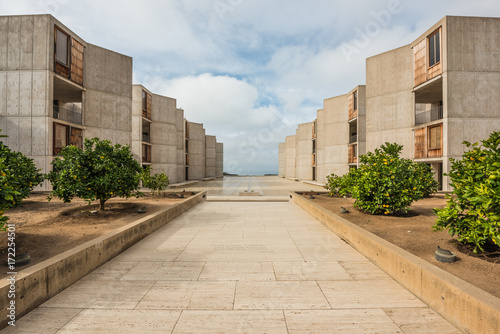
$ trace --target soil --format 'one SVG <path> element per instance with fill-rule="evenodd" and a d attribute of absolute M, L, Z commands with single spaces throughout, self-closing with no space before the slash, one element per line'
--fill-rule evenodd
<path fill-rule="evenodd" d="M 23 201 L 23 206 L 8 211 L 9 223 L 15 223 L 15 234 L 16 256 L 28 252 L 31 258 L 31 262 L 23 266 L 15 266 L 18 273 L 31 266 L 100 236 L 113 231 L 142 217 L 173 205 L 186 199 L 179 198 L 180 193 L 168 193 L 152 196 L 148 194 L 140 198 L 113 198 L 106 202 L 105 211 L 99 211 L 99 205 L 97 201 L 91 205 L 80 199 L 75 199 L 70 203 L 65 203 L 55 198 L 48 202 L 46 194 L 36 193 Z M 0 232 L 0 278 L 4 278 L 9 270 L 7 266 L 7 232 Z M 186 198 L 190 198 L 194 193 L 188 192 L 182 194 Z M 146 208 L 146 213 L 138 213 L 138 209 Z"/>
<path fill-rule="evenodd" d="M 443 195 L 438 194 L 414 203 L 410 214 L 403 216 L 376 216 L 363 213 L 354 207 L 354 198 L 334 198 L 324 194 L 317 194 L 312 201 L 317 204 L 407 251 L 489 293 L 500 298 L 500 257 L 495 257 L 488 259 L 472 254 L 469 248 L 463 246 L 456 239 L 451 237 L 447 231 L 435 231 L 431 228 L 436 222 L 436 216 L 433 211 L 434 208 L 443 208 L 446 204 L 446 200 Z M 443 263 L 435 260 L 435 252 L 438 246 L 451 251 L 457 256 L 457 261 L 453 263 Z M 340 214 L 341 205 L 350 211 L 345 214 Z M 304 194 L 304 197 L 309 198 L 310 194 Z"/>

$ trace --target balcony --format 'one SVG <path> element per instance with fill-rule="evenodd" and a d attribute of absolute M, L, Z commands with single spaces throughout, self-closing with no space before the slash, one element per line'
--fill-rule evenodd
<path fill-rule="evenodd" d="M 349 139 L 349 144 L 352 144 L 357 142 L 357 134 L 350 136 Z"/>
<path fill-rule="evenodd" d="M 82 125 L 82 112 L 81 108 L 75 106 L 71 109 L 63 108 L 57 105 L 53 105 L 53 118 L 75 124 Z"/>
<path fill-rule="evenodd" d="M 440 107 L 436 107 L 421 113 L 416 114 L 415 117 L 415 126 L 417 126 L 428 123 L 443 119 L 443 108 L 441 105 Z"/>
<path fill-rule="evenodd" d="M 146 143 L 151 143 L 151 139 L 149 134 L 142 134 L 142 141 Z"/>

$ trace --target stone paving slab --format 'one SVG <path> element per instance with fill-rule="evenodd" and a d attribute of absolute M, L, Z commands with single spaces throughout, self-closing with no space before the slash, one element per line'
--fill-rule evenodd
<path fill-rule="evenodd" d="M 15 329 L 6 329 L 1 333 L 133 333 L 145 332 L 178 333 L 343 333 L 460 333 L 455 328 L 364 257 L 293 203 L 204 202 L 176 219 L 45 303 L 18 321 Z"/>

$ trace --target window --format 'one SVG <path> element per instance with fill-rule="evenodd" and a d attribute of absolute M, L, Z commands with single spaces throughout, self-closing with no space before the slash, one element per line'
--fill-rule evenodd
<path fill-rule="evenodd" d="M 440 61 L 440 34 L 439 30 L 429 37 L 429 67 L 431 67 L 439 63 Z"/>
<path fill-rule="evenodd" d="M 357 110 L 358 103 L 357 98 L 358 100 L 358 95 L 356 90 L 353 94 L 353 110 Z"/>
<path fill-rule="evenodd" d="M 428 149 L 430 150 L 434 150 L 441 149 L 442 145 L 441 142 L 442 128 L 441 124 L 437 126 L 429 127 L 428 130 Z"/>
<path fill-rule="evenodd" d="M 67 126 L 56 123 L 54 123 L 54 143 L 53 154 L 55 155 L 59 155 L 61 151 L 64 147 L 68 145 L 68 128 Z"/>
<path fill-rule="evenodd" d="M 69 67 L 69 56 L 68 52 L 69 48 L 69 36 L 65 33 L 57 28 L 56 29 L 56 46 L 55 44 L 56 52 L 56 61 L 62 65 Z"/>
<path fill-rule="evenodd" d="M 147 111 L 147 93 L 144 91 L 142 91 L 142 109 L 143 111 Z"/>
<path fill-rule="evenodd" d="M 54 123 L 53 150 L 53 155 L 59 155 L 63 148 L 69 145 L 73 145 L 79 148 L 83 149 L 83 129 L 75 128 L 57 123 Z"/>

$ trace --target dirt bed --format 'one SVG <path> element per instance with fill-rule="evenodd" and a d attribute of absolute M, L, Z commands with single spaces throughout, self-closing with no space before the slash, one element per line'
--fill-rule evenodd
<path fill-rule="evenodd" d="M 462 252 L 455 238 L 451 238 L 447 231 L 434 232 L 432 228 L 436 221 L 436 215 L 432 212 L 433 208 L 443 208 L 446 203 L 444 196 L 436 195 L 419 201 L 413 204 L 411 214 L 406 217 L 384 216 L 374 216 L 365 214 L 354 208 L 354 198 L 333 198 L 325 194 L 314 196 L 313 202 L 390 242 L 444 270 L 500 298 L 500 258 L 496 258 L 499 263 L 489 262 L 483 259 Z M 444 263 L 436 261 L 434 253 L 438 246 L 451 251 L 457 255 L 457 261 L 453 263 Z M 340 214 L 341 205 L 349 210 L 348 214 Z M 309 194 L 303 196 L 309 199 Z"/>
<path fill-rule="evenodd" d="M 147 195 L 141 198 L 115 198 L 106 202 L 106 211 L 99 211 L 97 203 L 89 206 L 87 202 L 76 198 L 70 203 L 64 203 L 57 199 L 47 202 L 47 194 L 38 193 L 23 201 L 23 206 L 8 211 L 9 223 L 16 223 L 16 254 L 28 253 L 32 259 L 28 265 L 17 267 L 15 271 L 19 272 L 31 266 L 100 236 L 106 234 L 145 216 L 183 201 L 176 193 L 166 196 L 153 196 Z M 8 271 L 7 262 L 7 237 L 6 232 L 0 232 L 0 278 L 5 277 Z M 147 213 L 141 213 L 137 211 L 145 207 Z M 192 197 L 193 193 L 185 193 L 185 198 Z"/>

